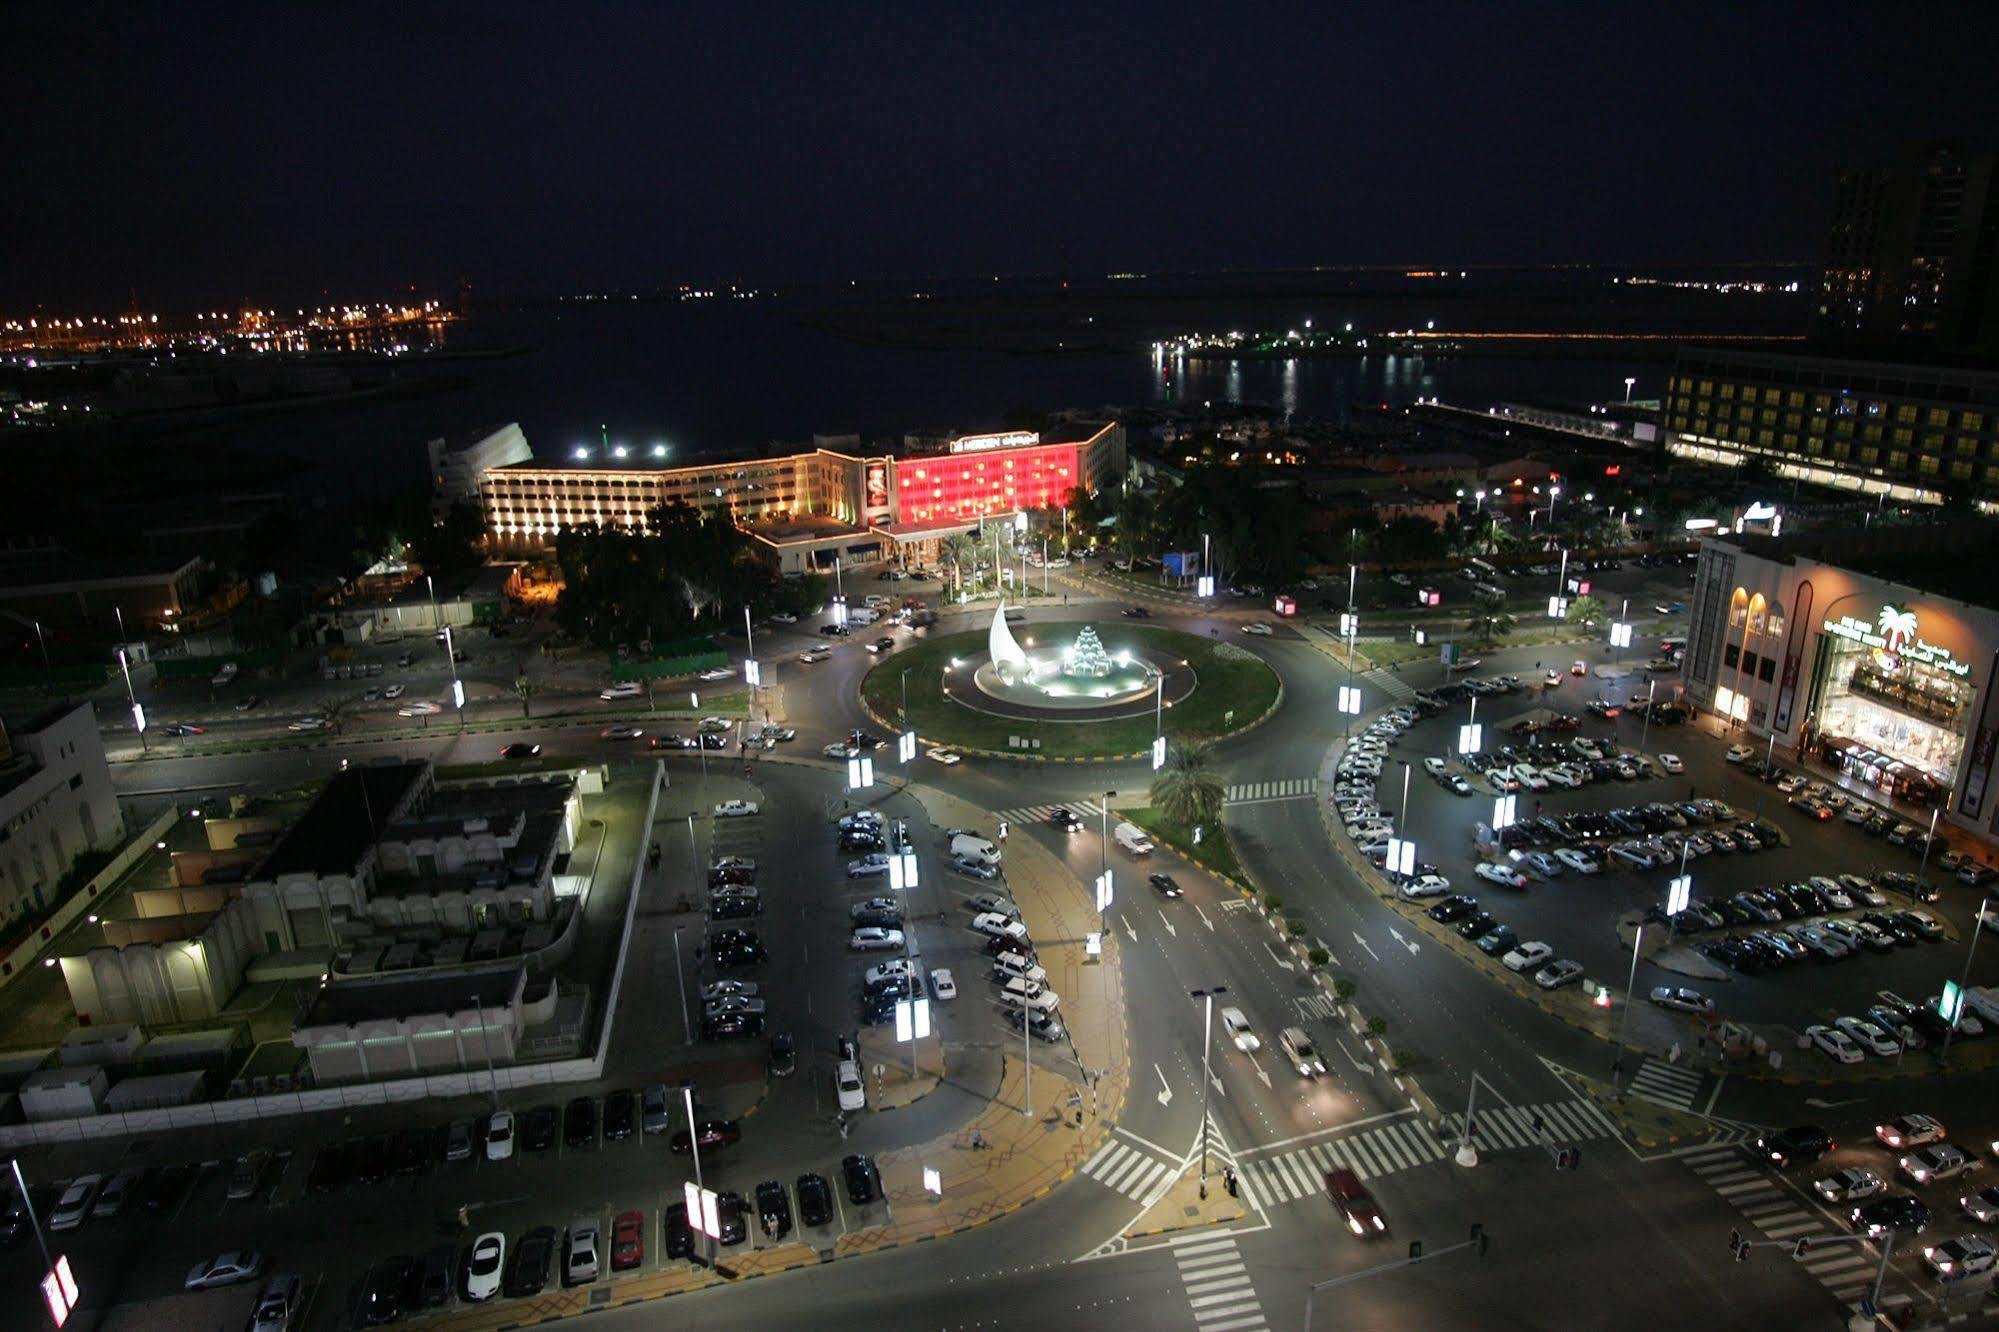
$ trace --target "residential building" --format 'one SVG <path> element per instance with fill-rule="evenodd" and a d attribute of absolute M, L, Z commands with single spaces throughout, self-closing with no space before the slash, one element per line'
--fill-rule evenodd
<path fill-rule="evenodd" d="M 1889 162 L 1847 167 L 1838 173 L 1826 241 L 1824 288 L 1815 315 L 1814 336 L 1827 344 L 1999 353 L 1999 159 L 1992 153 L 1969 153 L 1959 145 L 1913 145 Z"/>
<path fill-rule="evenodd" d="M 1999 497 L 1999 371 L 1830 357 L 1689 348 L 1679 354 L 1661 409 L 1666 449 L 1677 455 L 1730 466 L 1761 458 L 1780 475 L 1909 502 L 1938 502 L 1950 491 Z"/>
<path fill-rule="evenodd" d="M 479 505 L 480 499 L 479 480 L 488 469 L 532 461 L 533 454 L 518 423 L 484 427 L 453 438 L 431 439 L 428 444 L 433 517 L 440 521 L 457 504 Z"/>
<path fill-rule="evenodd" d="M 86 704 L 60 706 L 10 729 L 0 724 L 0 928 L 54 905 L 57 885 L 80 852 L 116 845 L 124 828 L 92 707 Z"/>

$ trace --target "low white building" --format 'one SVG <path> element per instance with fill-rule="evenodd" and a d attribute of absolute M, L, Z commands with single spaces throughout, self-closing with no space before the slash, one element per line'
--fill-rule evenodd
<path fill-rule="evenodd" d="M 480 504 L 480 479 L 487 469 L 532 461 L 534 455 L 517 422 L 498 426 L 486 426 L 459 436 L 428 440 L 433 517 L 441 522 L 454 504 Z"/>
<path fill-rule="evenodd" d="M 12 728 L 0 726 L 0 927 L 54 906 L 56 887 L 80 852 L 116 845 L 123 832 L 122 821 L 92 708 L 87 704 L 65 704 Z"/>

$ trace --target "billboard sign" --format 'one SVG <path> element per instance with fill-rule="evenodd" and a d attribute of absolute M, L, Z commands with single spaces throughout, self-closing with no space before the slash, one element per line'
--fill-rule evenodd
<path fill-rule="evenodd" d="M 1162 556 L 1163 571 L 1167 576 L 1178 578 L 1193 577 L 1200 573 L 1200 558 L 1198 552 L 1184 551 L 1165 552 Z"/>
<path fill-rule="evenodd" d="M 1009 432 L 961 437 L 950 442 L 949 451 L 954 454 L 981 452 L 999 449 L 1033 446 L 1040 443 L 1039 433 L 1030 431 Z"/>
<path fill-rule="evenodd" d="M 886 508 L 888 504 L 888 466 L 886 462 L 871 462 L 866 465 L 864 473 L 865 508 L 872 510 Z"/>

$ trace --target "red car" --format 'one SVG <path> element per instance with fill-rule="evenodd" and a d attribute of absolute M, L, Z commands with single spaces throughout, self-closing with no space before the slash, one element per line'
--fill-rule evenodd
<path fill-rule="evenodd" d="M 705 1120 L 699 1122 L 699 1147 L 705 1151 L 740 1142 L 740 1127 L 735 1121 L 721 1120 Z M 670 1141 L 670 1150 L 676 1154 L 685 1154 L 690 1152 L 689 1131 L 682 1129 L 675 1133 Z"/>
<path fill-rule="evenodd" d="M 1374 1238 L 1385 1234 L 1388 1227 L 1375 1201 L 1352 1170 L 1343 1168 L 1326 1173 L 1325 1179 L 1326 1192 L 1334 1207 L 1341 1215 L 1351 1233 L 1362 1238 Z"/>
<path fill-rule="evenodd" d="M 1552 731 L 1574 731 L 1580 728 L 1580 720 L 1572 715 L 1559 713 L 1551 716 L 1542 723 L 1542 729 Z"/>
<path fill-rule="evenodd" d="M 629 1270 L 640 1266 L 644 1259 L 643 1214 L 636 1211 L 622 1213 L 614 1219 L 613 1226 L 611 1267 L 615 1271 Z"/>

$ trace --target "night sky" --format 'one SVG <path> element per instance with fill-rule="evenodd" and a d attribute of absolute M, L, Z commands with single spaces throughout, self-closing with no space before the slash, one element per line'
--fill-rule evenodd
<path fill-rule="evenodd" d="M 529 296 L 600 286 L 950 274 L 1395 263 L 1698 262 L 1816 258 L 1832 166 L 1916 138 L 1991 140 L 1999 5 L 1698 4 L 1197 6 L 1168 3 L 757 6 L 740 4 L 62 3 L 8 6 L 8 179 L 0 203 L 0 311 L 191 303 L 385 295 L 403 283 Z"/>

